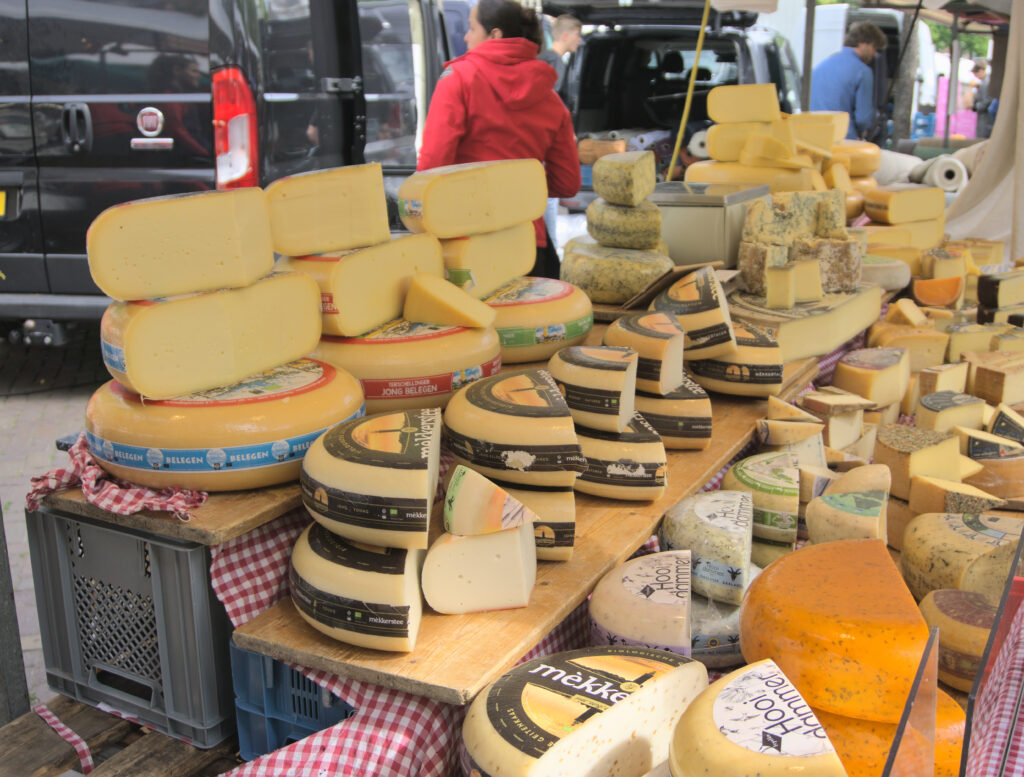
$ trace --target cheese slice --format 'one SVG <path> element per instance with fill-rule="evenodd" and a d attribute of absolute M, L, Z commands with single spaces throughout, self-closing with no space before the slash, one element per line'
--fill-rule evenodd
<path fill-rule="evenodd" d="M 983 425 L 983 413 L 984 403 L 981 399 L 967 394 L 948 391 L 943 391 L 921 396 L 916 411 L 915 424 L 918 428 L 945 431 L 957 426 L 973 429 L 981 429 Z"/>
<path fill-rule="evenodd" d="M 529 604 L 536 577 L 536 556 L 533 527 L 525 522 L 516 527 L 479 535 L 459 535 L 443 532 L 430 546 L 423 563 L 422 574 L 423 595 L 428 605 L 437 612 L 444 614 L 456 614 L 525 607 Z"/>
<path fill-rule="evenodd" d="M 577 425 L 575 431 L 587 467 L 575 482 L 574 487 L 577 491 L 607 498 L 633 500 L 655 500 L 663 495 L 667 481 L 667 457 L 660 437 L 639 413 L 635 413 L 622 433 L 598 430 Z"/>
<path fill-rule="evenodd" d="M 270 273 L 274 262 L 269 216 L 263 191 L 255 186 L 241 189 L 184 194 L 131 201 L 107 208 L 94 219 L 86 232 L 86 249 L 91 277 L 101 291 L 116 300 L 142 300 L 250 285 Z"/>
<path fill-rule="evenodd" d="M 554 380 L 546 370 L 520 370 L 478 380 L 459 390 L 449 402 L 444 414 L 444 432 L 446 443 L 458 461 L 491 478 L 529 485 L 552 486 L 573 486 L 579 473 L 586 469 L 586 462 L 580 451 L 570 412 Z"/>
<path fill-rule="evenodd" d="M 970 513 L 975 514 L 1002 507 L 1007 501 L 968 484 L 924 476 L 915 476 L 911 482 L 909 501 L 911 510 L 914 514 L 929 513 Z"/>
<path fill-rule="evenodd" d="M 661 215 L 659 207 L 649 200 L 643 200 L 639 205 L 632 207 L 616 205 L 599 198 L 591 202 L 586 211 L 587 231 L 602 246 L 632 249 L 652 249 L 657 247 L 661 239 Z"/>
<path fill-rule="evenodd" d="M 769 396 L 767 407 L 767 420 L 782 420 L 801 421 L 814 423 L 818 423 L 820 419 L 816 416 L 809 413 L 796 406 L 782 400 L 774 396 Z"/>
<path fill-rule="evenodd" d="M 689 657 L 691 653 L 691 623 L 690 612 L 691 554 L 689 550 L 673 550 L 633 558 L 612 569 L 599 580 L 590 598 L 588 610 L 590 619 L 592 643 L 599 645 L 634 645 L 668 651 Z"/>
<path fill-rule="evenodd" d="M 749 491 L 712 491 L 685 498 L 668 509 L 664 516 L 660 533 L 661 547 L 668 549 L 691 549 L 693 556 L 692 583 L 693 591 L 717 602 L 739 604 L 750 582 L 749 571 L 753 516 L 753 502 Z"/>
<path fill-rule="evenodd" d="M 997 408 L 997 412 L 987 424 L 986 430 L 992 433 L 1012 440 L 1019 443 L 1024 443 L 1024 418 L 1009 406 L 1004 403 L 1000 403 Z"/>
<path fill-rule="evenodd" d="M 499 337 L 502 362 L 508 364 L 546 360 L 563 347 L 583 343 L 593 326 L 593 308 L 590 300 L 584 292 L 571 284 L 559 280 L 535 277 L 524 277 L 505 285 L 486 298 L 485 302 L 498 311 L 494 325 Z"/>
<path fill-rule="evenodd" d="M 651 150 L 621 152 L 603 156 L 594 163 L 592 171 L 593 188 L 599 197 L 613 204 L 628 207 L 637 207 L 654 192 L 656 182 L 655 155 Z"/>
<path fill-rule="evenodd" d="M 883 541 L 887 539 L 886 523 L 887 491 L 875 489 L 866 491 L 835 493 L 826 493 L 810 502 L 806 510 L 806 522 L 810 541 L 816 545 L 840 540 L 877 538 Z"/>
<path fill-rule="evenodd" d="M 634 397 L 636 388 L 637 354 L 632 348 L 608 346 L 570 346 L 560 350 L 548 361 L 548 369 L 566 400 L 575 424 L 604 431 L 622 433 L 634 416 Z"/>
<path fill-rule="evenodd" d="M 443 326 L 454 326 L 486 328 L 492 325 L 496 317 L 495 310 L 443 278 L 429 273 L 417 273 L 411 277 L 401 316 L 408 321 L 421 322 Z"/>
<path fill-rule="evenodd" d="M 536 232 L 531 221 L 524 222 L 493 232 L 445 239 L 440 241 L 446 277 L 451 282 L 479 299 L 485 298 L 501 287 L 530 272 L 536 260 Z"/>
<path fill-rule="evenodd" d="M 939 650 L 938 663 L 939 679 L 948 685 L 959 690 L 970 692 L 982 665 L 982 660 L 991 631 L 996 622 L 998 605 L 988 600 L 981 594 L 951 589 L 940 589 L 929 592 L 920 603 L 921 612 L 930 628 L 939 628 Z"/>
<path fill-rule="evenodd" d="M 686 334 L 676 317 L 667 311 L 632 313 L 617 319 L 610 324 L 603 335 L 603 345 L 629 347 L 638 353 L 638 361 L 636 375 L 636 387 L 638 391 L 667 395 L 686 381 L 683 369 L 684 348 Z"/>
<path fill-rule="evenodd" d="M 587 234 L 571 239 L 564 247 L 559 278 L 580 288 L 596 303 L 619 304 L 627 302 L 675 267 L 674 261 L 658 249 L 650 250 L 608 247 L 600 244 Z"/>
<path fill-rule="evenodd" d="M 708 116 L 716 123 L 747 122 L 759 121 L 768 122 L 779 120 L 781 116 L 776 89 L 772 84 L 746 84 L 714 87 L 708 94 L 707 99 Z"/>
<path fill-rule="evenodd" d="M 752 663 L 772 655 L 808 703 L 834 713 L 869 720 L 898 723 L 930 633 L 882 539 L 856 539 L 810 545 L 783 557 L 766 569 L 752 583 L 740 613 L 743 657 Z"/>
<path fill-rule="evenodd" d="M 778 394 L 783 384 L 783 370 L 782 353 L 775 338 L 769 330 L 743 323 L 736 323 L 733 328 L 736 347 L 734 352 L 704 359 L 688 360 L 687 365 L 695 381 L 706 389 L 728 394 L 747 396 L 767 396 Z"/>
<path fill-rule="evenodd" d="M 736 777 L 781 777 L 785 775 L 806 774 L 818 777 L 846 777 L 846 773 L 828 737 L 797 687 L 774 661 L 766 659 L 737 670 L 716 681 L 690 704 L 676 724 L 670 748 L 670 765 L 673 777 L 697 777 L 701 775 L 732 775 Z"/>
<path fill-rule="evenodd" d="M 411 232 L 428 232 L 440 239 L 454 238 L 501 230 L 542 217 L 546 205 L 547 187 L 543 166 L 535 159 L 514 159 L 457 164 L 416 172 L 402 183 L 398 191 L 398 212 L 403 223 Z"/>
<path fill-rule="evenodd" d="M 788 452 L 770 452 L 753 455 L 740 460 L 729 469 L 723 478 L 721 487 L 726 490 L 749 491 L 753 501 L 752 524 L 752 533 L 755 538 L 792 543 L 797 539 L 797 516 L 799 508 L 799 486 L 800 478 L 796 456 Z"/>
<path fill-rule="evenodd" d="M 311 279 L 298 273 L 274 274 L 247 287 L 173 298 L 163 301 L 114 302 L 105 310 L 100 329 L 102 357 L 111 375 L 125 387 L 148 398 L 164 399 L 234 384 L 253 375 L 303 357 L 314 351 L 320 336 L 319 290 Z"/>
<path fill-rule="evenodd" d="M 440 453 L 441 416 L 437 408 L 377 414 L 338 424 L 315 441 L 304 458 L 300 481 L 303 502 L 312 517 L 331 531 L 350 540 L 392 547 L 415 549 L 426 549 L 430 515 L 437 484 Z"/>
<path fill-rule="evenodd" d="M 896 324 L 917 327 L 925 327 L 929 325 L 927 317 L 912 299 L 904 297 L 891 302 L 883 320 Z"/>
<path fill-rule="evenodd" d="M 534 535 L 537 560 L 560 561 L 570 560 L 575 544 L 575 496 L 571 486 L 550 487 L 530 486 L 499 481 L 495 483 L 534 514 Z"/>
<path fill-rule="evenodd" d="M 790 309 L 797 303 L 797 278 L 795 265 L 787 265 L 780 267 L 768 267 L 764 270 L 766 305 L 770 308 Z"/>
<path fill-rule="evenodd" d="M 266 197 L 275 252 L 287 256 L 296 256 L 368 246 L 388 241 L 390 232 L 382 169 L 378 162 L 313 171 L 279 178 L 266 187 Z"/>
<path fill-rule="evenodd" d="M 900 402 L 907 390 L 911 373 L 909 357 L 905 349 L 895 348 L 869 348 L 853 350 L 842 356 L 836 366 L 832 381 L 832 385 L 863 397 L 881 406 L 889 405 Z"/>
<path fill-rule="evenodd" d="M 960 481 L 959 445 L 956 436 L 949 432 L 917 428 L 893 424 L 879 426 L 874 459 L 875 463 L 888 465 L 892 474 L 891 494 L 905 500 L 909 498 L 911 478 L 917 475 L 925 475 L 947 480 Z"/>
<path fill-rule="evenodd" d="M 314 522 L 299 537 L 291 554 L 289 584 L 291 598 L 300 616 L 315 629 L 333 638 L 353 645 L 380 650 L 408 652 L 415 648 L 422 611 L 419 573 L 424 551 L 380 547 L 350 542 Z"/>
<path fill-rule="evenodd" d="M 637 391 L 635 397 L 635 408 L 661 437 L 666 449 L 704 449 L 710 444 L 712 428 L 712 408 L 710 400 L 703 388 L 684 374 L 684 381 L 679 387 L 665 395 Z"/>
<path fill-rule="evenodd" d="M 711 267 L 703 267 L 684 276 L 655 298 L 650 305 L 650 310 L 669 312 L 675 315 L 686 334 L 685 355 L 689 360 L 705 359 L 736 352 L 736 344 L 733 325 L 724 292 L 715 272 Z"/>
<path fill-rule="evenodd" d="M 457 464 L 447 486 L 443 512 L 444 530 L 449 533 L 459 535 L 480 535 L 515 528 L 524 523 L 533 523 L 537 517 L 531 510 L 502 488 L 478 473 L 462 465 Z"/>

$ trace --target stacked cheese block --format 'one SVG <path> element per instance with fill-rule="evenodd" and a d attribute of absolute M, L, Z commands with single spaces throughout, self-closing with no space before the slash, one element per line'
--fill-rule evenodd
<path fill-rule="evenodd" d="M 313 350 L 320 335 L 319 292 L 314 282 L 300 273 L 272 273 L 274 248 L 289 237 L 290 218 L 272 206 L 262 190 L 254 188 L 135 201 L 107 209 L 95 219 L 86 237 L 90 269 L 98 287 L 114 298 L 101 323 L 102 358 L 115 379 L 98 390 L 88 405 L 86 425 L 90 449 L 101 466 L 120 478 L 147 486 L 223 490 L 251 488 L 295 480 L 305 450 L 329 425 L 363 414 L 363 394 L 357 381 L 345 371 L 305 357 Z M 313 237 L 323 237 L 323 226 Z"/>
<path fill-rule="evenodd" d="M 871 221 L 865 225 L 870 243 L 885 245 L 900 245 L 905 239 L 908 245 L 923 250 L 937 247 L 943 240 L 945 221 L 945 196 L 941 189 L 915 184 L 892 184 L 870 190 L 865 195 L 865 212 Z"/>

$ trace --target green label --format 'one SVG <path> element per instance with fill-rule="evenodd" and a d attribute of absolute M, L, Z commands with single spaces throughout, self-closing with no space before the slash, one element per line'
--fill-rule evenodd
<path fill-rule="evenodd" d="M 534 328 L 516 327 L 499 328 L 497 330 L 501 348 L 516 347 L 527 347 L 539 344 L 573 339 L 588 334 L 593 326 L 593 314 L 589 313 L 582 318 L 562 324 L 553 324 Z"/>
<path fill-rule="evenodd" d="M 880 490 L 871 491 L 821 495 L 822 502 L 840 511 L 864 517 L 878 517 L 885 507 L 887 500 L 887 492 Z"/>
<path fill-rule="evenodd" d="M 460 269 L 450 268 L 446 270 L 447 280 L 453 284 L 464 289 L 470 289 L 476 286 L 475 280 L 471 269 Z"/>

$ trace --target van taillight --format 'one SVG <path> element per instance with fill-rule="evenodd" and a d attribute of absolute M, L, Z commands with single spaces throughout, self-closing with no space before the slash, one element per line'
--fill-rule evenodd
<path fill-rule="evenodd" d="M 214 71 L 212 78 L 212 89 L 216 162 L 216 180 L 218 189 L 258 186 L 258 157 L 257 120 L 255 99 L 242 71 L 234 66 Z"/>

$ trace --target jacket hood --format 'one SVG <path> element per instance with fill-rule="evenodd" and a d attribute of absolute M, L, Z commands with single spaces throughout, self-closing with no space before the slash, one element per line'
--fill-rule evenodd
<path fill-rule="evenodd" d="M 537 58 L 538 46 L 525 38 L 487 39 L 460 57 L 447 64 L 456 70 L 471 71 L 490 86 L 496 97 L 513 109 L 528 108 L 546 97 L 553 89 L 558 76 L 551 66 Z"/>

